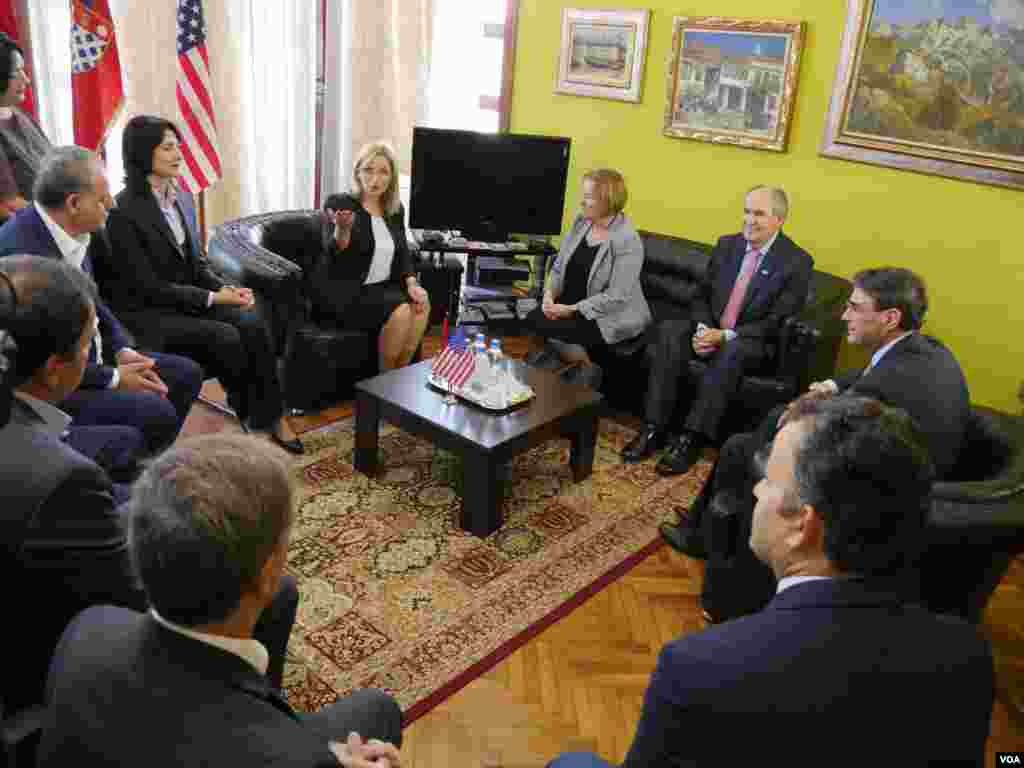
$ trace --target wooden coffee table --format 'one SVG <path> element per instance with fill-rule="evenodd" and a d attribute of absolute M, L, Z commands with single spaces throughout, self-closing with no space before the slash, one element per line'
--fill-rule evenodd
<path fill-rule="evenodd" d="M 533 399 L 513 409 L 494 413 L 462 400 L 454 405 L 445 405 L 442 394 L 427 383 L 432 361 L 428 360 L 356 383 L 356 438 L 354 466 L 369 476 L 376 472 L 378 457 L 378 430 L 380 418 L 461 457 L 463 481 L 461 527 L 482 538 L 501 527 L 505 464 L 512 458 L 551 438 L 566 437 L 571 440 L 570 464 L 575 482 L 581 482 L 591 474 L 603 396 L 586 386 L 562 381 L 557 374 L 524 366 L 527 381 L 537 394 Z"/>

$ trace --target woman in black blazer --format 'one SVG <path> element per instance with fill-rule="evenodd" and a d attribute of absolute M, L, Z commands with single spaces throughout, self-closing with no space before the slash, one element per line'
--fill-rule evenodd
<path fill-rule="evenodd" d="M 384 142 L 368 144 L 360 151 L 353 169 L 353 194 L 330 195 L 324 206 L 334 225 L 333 235 L 326 244 L 324 256 L 313 281 L 312 297 L 317 322 L 377 333 L 380 371 L 407 365 L 415 353 L 429 321 L 429 301 L 426 292 L 417 282 L 407 242 L 403 211 L 399 196 L 397 165 L 393 149 Z"/>
<path fill-rule="evenodd" d="M 201 242 L 193 231 L 178 198 L 177 179 L 183 166 L 179 131 L 173 123 L 157 116 L 139 115 L 128 121 L 122 138 L 126 185 L 107 221 L 112 261 L 103 286 L 120 318 L 151 348 L 182 354 L 197 361 L 226 388 L 229 401 L 242 420 L 255 430 L 267 431 L 275 442 L 293 453 L 303 453 L 303 447 L 283 415 L 283 399 L 277 375 L 274 346 L 259 304 L 250 289 L 226 285 L 208 266 Z"/>

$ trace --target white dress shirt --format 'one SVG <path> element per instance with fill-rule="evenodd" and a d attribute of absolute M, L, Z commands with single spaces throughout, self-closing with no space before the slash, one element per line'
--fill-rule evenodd
<path fill-rule="evenodd" d="M 87 233 L 76 236 L 69 235 L 60 225 L 56 223 L 43 207 L 37 202 L 32 202 L 41 219 L 54 240 L 65 261 L 81 270 L 91 239 L 91 234 Z M 95 331 L 93 341 L 96 352 L 96 364 L 103 365 L 103 346 L 102 337 L 99 330 L 99 319 L 98 314 L 95 321 Z M 108 388 L 113 389 L 119 385 L 120 376 L 115 366 Z"/>
<path fill-rule="evenodd" d="M 252 638 L 243 639 L 198 632 L 165 619 L 154 609 L 150 608 L 150 614 L 157 622 L 169 630 L 179 634 L 215 647 L 239 657 L 248 663 L 261 675 L 265 675 L 269 664 L 269 656 L 268 652 L 263 644 Z"/>
<path fill-rule="evenodd" d="M 806 575 L 804 576 L 788 576 L 781 579 L 777 585 L 777 594 L 790 587 L 801 583 L 820 580 L 826 580 L 834 577 L 826 576 Z"/>
<path fill-rule="evenodd" d="M 390 277 L 392 264 L 395 252 L 395 245 L 393 237 L 387 227 L 385 220 L 381 217 L 371 216 L 372 230 L 375 242 L 375 249 L 370 268 L 364 283 L 368 285 L 387 281 Z"/>

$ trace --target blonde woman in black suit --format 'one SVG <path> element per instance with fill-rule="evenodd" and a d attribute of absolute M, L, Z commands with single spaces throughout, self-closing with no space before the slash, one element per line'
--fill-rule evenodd
<path fill-rule="evenodd" d="M 313 282 L 314 312 L 320 322 L 346 328 L 376 332 L 378 339 L 379 369 L 383 371 L 407 365 L 413 357 L 427 326 L 431 309 L 426 291 L 418 284 L 407 242 L 403 208 L 399 198 L 398 170 L 394 150 L 385 142 L 375 142 L 364 147 L 357 156 L 353 171 L 353 193 L 329 196 L 324 206 L 334 226 L 333 235 L 327 242 L 323 259 Z"/>

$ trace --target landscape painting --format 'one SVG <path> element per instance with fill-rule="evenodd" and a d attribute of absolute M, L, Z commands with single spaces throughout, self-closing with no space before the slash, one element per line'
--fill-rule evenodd
<path fill-rule="evenodd" d="M 1024 163 L 1024 0 L 851 0 L 845 39 L 822 154 L 1011 186 L 1022 186 Z"/>
<path fill-rule="evenodd" d="M 628 101 L 639 101 L 643 62 L 646 49 L 648 10 L 617 11 L 574 9 L 564 9 L 563 13 L 559 68 L 555 91 L 575 95 L 604 97 Z"/>
<path fill-rule="evenodd" d="M 783 151 L 793 102 L 802 38 L 802 24 L 798 22 L 763 21 L 708 17 L 676 18 L 672 59 L 669 76 L 665 129 L 666 134 L 677 137 L 736 144 Z"/>

